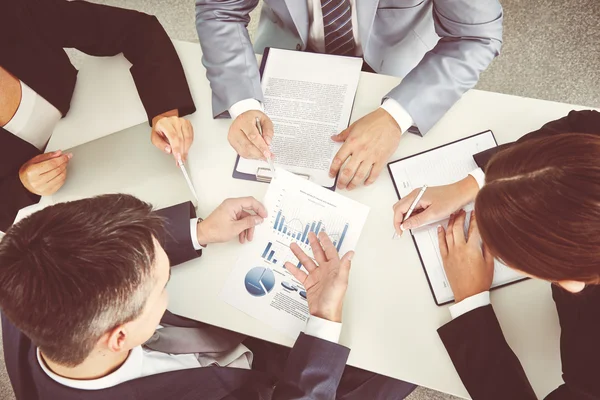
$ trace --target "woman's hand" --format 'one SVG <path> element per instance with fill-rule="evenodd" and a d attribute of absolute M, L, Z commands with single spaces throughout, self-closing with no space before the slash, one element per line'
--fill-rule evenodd
<path fill-rule="evenodd" d="M 183 161 L 186 161 L 189 149 L 193 143 L 194 133 L 192 125 L 188 120 L 178 117 L 178 110 L 173 110 L 166 113 L 154 117 L 152 121 L 152 126 L 151 141 L 157 148 L 168 154 L 172 154 L 178 164 Z"/>
<path fill-rule="evenodd" d="M 404 230 L 414 229 L 426 224 L 442 219 L 474 200 L 479 190 L 479 187 L 475 179 L 470 175 L 460 181 L 449 185 L 428 187 L 424 194 L 419 201 L 410 217 L 403 222 L 405 216 L 420 190 L 416 189 L 400 200 L 393 206 L 394 214 L 394 228 L 400 236 Z"/>
<path fill-rule="evenodd" d="M 494 258 L 484 246 L 482 251 L 481 239 L 474 213 L 472 213 L 467 237 L 465 237 L 464 228 L 466 213 L 462 210 L 451 217 L 446 232 L 442 226 L 438 227 L 438 235 L 440 251 L 447 277 L 457 303 L 469 297 L 489 290 L 492 284 L 494 269 Z"/>

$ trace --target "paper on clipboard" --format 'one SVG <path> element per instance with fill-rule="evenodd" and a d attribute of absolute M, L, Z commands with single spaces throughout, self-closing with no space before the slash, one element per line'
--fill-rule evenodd
<path fill-rule="evenodd" d="M 261 86 L 264 94 L 264 106 L 265 112 L 273 122 L 275 134 L 271 149 L 275 155 L 274 164 L 289 171 L 304 177 L 324 187 L 332 188 L 335 184 L 335 178 L 328 177 L 331 161 L 341 146 L 330 138 L 347 128 L 349 123 L 363 60 L 353 57 L 345 57 L 276 49 L 267 49 L 264 56 Z M 266 161 L 238 158 L 233 177 L 270 181 L 270 173 L 262 170 L 269 167 Z"/>

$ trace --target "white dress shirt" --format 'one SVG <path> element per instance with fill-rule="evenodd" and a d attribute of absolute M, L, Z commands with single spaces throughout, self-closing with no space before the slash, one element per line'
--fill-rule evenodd
<path fill-rule="evenodd" d="M 52 379 L 62 385 L 82 390 L 97 390 L 112 387 L 127 381 L 151 375 L 179 370 L 204 367 L 214 365 L 248 369 L 252 366 L 253 356 L 250 350 L 242 344 L 227 354 L 215 359 L 194 353 L 186 354 L 169 354 L 143 348 L 139 346 L 132 349 L 124 363 L 115 371 L 101 378 L 88 380 L 69 379 L 56 374 L 49 369 L 41 357 L 39 349 L 36 350 L 38 363 L 44 372 Z M 341 323 L 336 323 L 319 318 L 311 316 L 307 322 L 305 333 L 322 339 L 337 343 L 341 332 Z"/>
<path fill-rule="evenodd" d="M 29 87 L 24 82 L 20 81 L 21 89 L 21 100 L 19 105 L 15 114 L 7 124 L 2 128 L 28 142 L 41 151 L 43 151 L 52 134 L 54 129 L 61 118 L 61 114 L 59 110 Z"/>
<path fill-rule="evenodd" d="M 325 53 L 324 29 L 322 12 L 320 0 L 307 0 L 307 4 L 309 13 L 309 32 L 308 43 L 309 47 L 316 50 L 321 53 Z M 413 124 L 414 122 L 410 115 L 396 100 L 387 98 L 380 107 L 391 115 L 401 128 L 402 133 L 406 132 Z M 232 119 L 236 119 L 241 114 L 247 111 L 253 110 L 264 111 L 260 102 L 255 99 L 245 99 L 236 103 L 228 109 Z M 352 9 L 352 17 L 353 31 L 355 42 L 355 55 L 362 57 L 363 53 L 358 31 L 358 22 L 355 4 L 357 0 L 350 0 Z"/>

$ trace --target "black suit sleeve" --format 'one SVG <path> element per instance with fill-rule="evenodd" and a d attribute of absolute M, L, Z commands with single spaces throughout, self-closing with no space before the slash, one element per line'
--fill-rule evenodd
<path fill-rule="evenodd" d="M 190 220 L 196 217 L 194 208 L 191 202 L 186 202 L 156 211 L 156 213 L 163 218 L 165 230 L 163 235 L 159 240 L 170 260 L 171 266 L 174 266 L 199 257 L 202 255 L 202 251 L 196 251 L 193 246 L 190 228 Z"/>
<path fill-rule="evenodd" d="M 597 342 L 600 335 L 600 286 L 588 286 L 582 292 L 574 294 L 566 291 L 554 284 L 552 290 L 558 313 L 561 330 L 560 344 L 563 378 L 565 383 L 547 399 L 559 399 L 588 400 L 600 398 L 600 386 L 598 361 L 600 357 L 600 347 Z M 566 393 L 561 397 L 555 393 Z"/>
<path fill-rule="evenodd" d="M 56 45 L 63 48 L 75 48 L 93 56 L 112 56 L 121 53 L 132 63 L 131 72 L 139 94 L 148 116 L 149 122 L 154 117 L 169 110 L 178 109 L 181 116 L 193 113 L 195 108 L 181 63 L 171 41 L 156 17 L 135 11 L 94 4 L 83 1 L 51 0 L 38 0 L 33 3 L 31 12 L 37 23 Z"/>
<path fill-rule="evenodd" d="M 276 384 L 272 400 L 334 400 L 343 373 L 350 350 L 338 344 L 334 343 L 301 333 L 291 351 L 281 380 Z"/>
<path fill-rule="evenodd" d="M 455 319 L 438 330 L 440 336 L 460 377 L 471 397 L 475 400 L 537 400 L 536 396 L 518 359 L 509 346 L 504 337 L 492 306 L 488 305 L 471 311 Z"/>
<path fill-rule="evenodd" d="M 25 141 L 0 127 L 0 230 L 5 232 L 12 225 L 17 214 L 20 209 L 38 202 L 40 197 L 28 191 L 22 184 L 19 178 L 19 170 L 21 166 L 32 158 L 40 154 L 39 150 Z"/>
<path fill-rule="evenodd" d="M 522 137 L 514 143 L 510 143 L 499 146 L 474 155 L 474 158 L 478 166 L 484 170 L 491 157 L 497 153 L 516 144 L 521 143 L 528 140 L 540 138 L 547 136 L 566 133 L 579 133 L 600 134 L 600 113 L 593 110 L 585 110 L 581 111 L 571 111 L 566 117 L 547 123 L 538 130 L 529 133 Z"/>

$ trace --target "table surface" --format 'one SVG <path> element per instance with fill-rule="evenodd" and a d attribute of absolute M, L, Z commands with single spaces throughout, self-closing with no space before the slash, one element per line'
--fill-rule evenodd
<path fill-rule="evenodd" d="M 435 305 L 415 248 L 409 234 L 392 241 L 392 206 L 397 199 L 389 174 L 386 169 L 374 185 L 340 193 L 372 208 L 356 251 L 345 303 L 341 344 L 352 348 L 348 364 L 466 398 L 467 394 L 435 330 L 450 320 L 448 307 Z M 199 196 L 198 215 L 207 215 L 227 197 L 252 196 L 262 200 L 267 184 L 237 180 L 231 177 L 236 154 L 226 140 L 230 120 L 213 120 L 211 113 L 211 92 L 202 63 L 200 46 L 193 43 L 175 41 L 198 111 L 189 117 L 194 127 L 195 140 L 189 154 L 188 167 Z M 89 58 L 80 71 L 70 112 L 60 123 L 49 144 L 48 151 L 72 147 L 146 121 L 146 116 L 129 72 L 130 63 L 121 56 L 109 58 Z M 560 384 L 559 326 L 549 284 L 534 279 L 492 291 L 492 302 L 508 342 L 519 357 L 538 396 L 542 397 Z M 512 141 L 550 121 L 582 107 L 475 90 L 470 90 L 424 138 L 409 134 L 404 135 L 392 160 L 426 150 L 490 128 L 500 144 Z M 170 293 L 170 310 L 185 316 L 290 347 L 295 339 L 286 336 L 220 300 L 218 295 L 235 263 L 240 243 L 232 243 L 208 246 L 203 257 L 174 268 L 168 288 Z M 382 96 L 399 82 L 398 78 L 362 72 L 352 116 L 352 122 L 378 107 Z M 150 203 L 158 197 L 149 175 L 148 183 L 132 191 Z M 167 157 L 158 151 L 148 150 L 147 157 Z M 72 197 L 85 190 L 69 184 Z M 106 161 L 111 162 L 111 154 L 106 154 Z M 120 177 L 106 177 L 117 182 Z"/>

